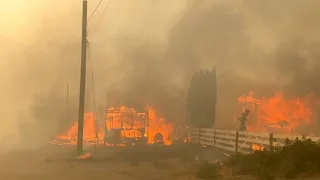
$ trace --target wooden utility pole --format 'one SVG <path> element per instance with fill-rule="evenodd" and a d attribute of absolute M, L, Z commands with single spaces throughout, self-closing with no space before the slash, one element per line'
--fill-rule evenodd
<path fill-rule="evenodd" d="M 65 114 L 66 112 L 65 117 L 68 121 L 69 117 L 69 84 L 67 84 L 67 85 L 66 89 L 67 87 L 66 94 L 66 111 Z"/>
<path fill-rule="evenodd" d="M 77 149 L 77 153 L 80 157 L 83 153 L 83 134 L 84 114 L 85 95 L 86 79 L 86 52 L 87 32 L 87 0 L 83 0 L 83 5 L 82 24 L 82 38 L 81 57 L 81 67 L 80 86 L 79 103 L 79 107 L 78 126 L 78 130 Z"/>

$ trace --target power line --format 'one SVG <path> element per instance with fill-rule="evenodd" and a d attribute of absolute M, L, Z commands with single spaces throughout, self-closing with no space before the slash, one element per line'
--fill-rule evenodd
<path fill-rule="evenodd" d="M 109 0 L 109 2 L 104 11 L 96 26 L 97 27 L 99 25 L 103 18 L 109 8 L 110 4 L 111 4 L 112 0 Z"/>
<path fill-rule="evenodd" d="M 103 1 L 104 0 L 100 0 L 94 11 L 93 11 L 88 20 L 88 22 L 89 22 L 96 12 Z"/>
<path fill-rule="evenodd" d="M 92 57 L 90 43 L 88 40 L 86 40 L 88 49 L 88 60 L 90 64 L 91 73 L 92 89 L 93 106 L 94 116 L 95 117 L 94 119 L 96 135 L 96 143 L 98 143 L 98 129 L 99 131 L 98 124 L 96 118 L 96 110 L 95 93 L 95 86 L 94 79 L 95 81 L 94 72 Z M 98 26 L 102 20 L 107 11 L 108 10 L 112 0 L 109 0 L 109 2 L 105 8 L 103 13 L 96 25 L 95 27 L 99 27 Z M 88 20 L 87 21 L 89 22 L 95 14 L 102 3 L 103 1 L 104 0 L 100 0 L 98 4 L 93 12 L 90 16 Z M 89 33 L 90 32 L 86 33 L 89 34 Z"/>
<path fill-rule="evenodd" d="M 92 94 L 93 105 L 94 117 L 95 128 L 96 136 L 96 142 L 98 142 L 98 134 L 97 134 L 99 129 L 98 126 L 98 124 L 96 118 L 97 118 L 96 114 L 96 110 L 95 93 L 95 89 L 94 78 L 95 80 L 94 73 L 93 63 L 92 59 L 91 48 L 89 41 L 87 39 L 88 53 L 88 60 L 90 63 L 91 76 Z"/>
<path fill-rule="evenodd" d="M 113 0 L 109 0 L 109 2 L 105 8 L 104 11 L 96 25 L 95 24 L 94 29 L 96 29 L 100 24 L 104 16 L 108 10 L 110 5 L 112 1 Z"/>

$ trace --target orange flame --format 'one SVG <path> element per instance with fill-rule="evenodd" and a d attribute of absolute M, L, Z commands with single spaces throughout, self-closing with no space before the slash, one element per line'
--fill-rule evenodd
<path fill-rule="evenodd" d="M 156 116 L 154 109 L 150 107 L 148 113 L 138 113 L 132 108 L 126 108 L 124 105 L 119 108 L 112 107 L 107 110 L 111 110 L 107 115 L 104 124 L 100 126 L 97 130 L 95 120 L 94 113 L 85 113 L 84 122 L 84 143 L 97 143 L 102 144 L 104 139 L 105 132 L 105 128 L 109 129 L 121 129 L 121 137 L 132 138 L 137 138 L 146 137 L 149 143 L 151 144 L 155 142 L 154 136 L 158 133 L 162 133 L 164 140 L 164 144 L 169 145 L 173 142 L 171 140 L 171 136 L 173 129 L 173 124 L 167 122 L 164 118 L 160 118 Z M 55 139 L 50 143 L 57 144 L 77 144 L 77 137 L 78 123 L 76 122 L 63 134 L 57 135 Z M 145 134 L 140 133 L 139 129 L 145 129 Z M 143 118 L 149 122 L 143 123 L 142 121 Z M 115 146 L 110 144 L 104 144 L 107 146 Z M 124 144 L 119 144 L 116 146 L 124 146 Z M 122 115 L 120 116 L 120 112 Z"/>
<path fill-rule="evenodd" d="M 312 110 L 314 102 L 311 95 L 302 98 L 298 97 L 294 99 L 285 99 L 282 92 L 276 93 L 274 97 L 268 98 L 265 97 L 260 99 L 253 98 L 253 92 L 251 92 L 246 96 L 242 96 L 237 99 L 239 103 L 244 104 L 244 108 L 249 109 L 251 112 L 250 117 L 247 123 L 249 132 L 254 130 L 262 132 L 262 131 L 266 132 L 275 131 L 278 133 L 292 133 L 298 130 L 302 126 L 309 125 L 312 123 L 312 119 L 313 115 Z"/>
<path fill-rule="evenodd" d="M 128 108 L 124 106 L 120 106 L 119 108 L 112 107 L 107 109 L 109 110 L 106 117 L 105 124 L 106 128 L 110 130 L 111 129 L 122 129 L 121 131 L 121 135 L 122 137 L 133 138 L 137 138 L 145 136 L 143 135 L 145 134 L 142 135 L 139 130 L 140 129 L 145 128 L 144 126 L 145 124 L 141 121 L 145 121 L 148 119 L 147 114 L 148 113 L 138 113 L 132 108 Z"/>
<path fill-rule="evenodd" d="M 152 107 L 149 107 L 149 116 L 150 120 L 148 132 L 148 143 L 152 143 L 156 140 L 154 138 L 157 133 L 161 133 L 162 134 L 164 139 L 164 143 L 167 145 L 169 145 L 172 143 L 171 138 L 172 140 L 173 125 L 165 120 L 164 118 L 159 118 L 156 113 Z"/>
<path fill-rule="evenodd" d="M 88 112 L 84 114 L 84 123 L 83 138 L 85 143 L 96 143 L 94 142 L 97 141 L 96 135 L 97 137 L 96 131 L 96 127 L 94 113 L 90 113 Z M 56 139 L 52 142 L 56 144 L 62 141 L 64 141 L 66 142 L 61 144 L 75 144 L 77 143 L 78 127 L 78 122 L 75 122 L 66 132 L 66 133 L 59 135 L 57 135 Z M 98 133 L 98 141 L 101 141 L 103 138 L 103 133 L 99 132 Z"/>

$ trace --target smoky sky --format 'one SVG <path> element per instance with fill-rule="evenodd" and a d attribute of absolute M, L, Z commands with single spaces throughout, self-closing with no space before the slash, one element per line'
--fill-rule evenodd
<path fill-rule="evenodd" d="M 317 71 L 319 64 L 319 42 L 320 14 L 316 12 L 320 2 L 316 0 L 303 1 L 299 0 L 231 0 L 227 1 L 217 0 L 185 0 L 153 2 L 145 0 L 140 0 L 133 3 L 126 0 L 112 2 L 102 21 L 96 26 L 105 5 L 89 23 L 90 58 L 88 56 L 87 100 L 86 111 L 92 111 L 92 73 L 91 62 L 93 67 L 95 96 L 97 106 L 102 107 L 101 114 L 108 103 L 108 92 L 117 91 L 122 95 L 115 98 L 118 102 L 141 109 L 148 105 L 154 106 L 160 115 L 174 122 L 185 122 L 186 94 L 192 74 L 202 68 L 211 68 L 216 65 L 218 84 L 217 124 L 224 127 L 233 128 L 233 117 L 238 107 L 236 98 L 252 89 L 262 95 L 269 95 L 285 86 L 291 93 L 299 95 L 313 91 L 320 93 L 316 80 L 319 75 Z M 9 61 L 0 65 L 7 70 L 1 80 L 4 87 L 1 91 L 4 101 L 2 106 L 12 114 L 6 116 L 14 122 L 26 121 L 38 124 L 37 128 L 55 127 L 48 135 L 48 137 L 66 127 L 77 119 L 77 99 L 79 84 L 81 3 L 76 3 L 47 0 L 46 5 L 42 5 L 37 15 L 33 17 L 29 32 L 22 41 L 18 38 L 4 37 L 8 51 L 1 50 L 1 57 Z M 65 117 L 66 91 L 66 84 L 70 84 L 70 89 L 69 118 Z M 25 118 L 17 118 L 12 112 L 23 112 Z M 93 11 L 94 2 L 89 2 L 89 12 Z M 59 12 L 51 7 L 60 7 Z M 9 122 L 1 122 L 4 126 Z"/>

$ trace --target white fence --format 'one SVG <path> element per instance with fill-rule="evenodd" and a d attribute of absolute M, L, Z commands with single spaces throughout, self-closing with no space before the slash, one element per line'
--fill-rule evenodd
<path fill-rule="evenodd" d="M 204 146 L 212 146 L 220 148 L 231 152 L 248 153 L 252 152 L 252 150 L 272 149 L 273 147 L 280 146 L 284 145 L 285 139 L 293 140 L 305 138 L 314 141 L 320 141 L 320 137 L 299 136 L 295 136 L 284 134 L 257 133 L 240 131 L 224 130 L 204 128 L 194 128 L 191 132 L 191 141 L 194 143 L 198 143 Z"/>

